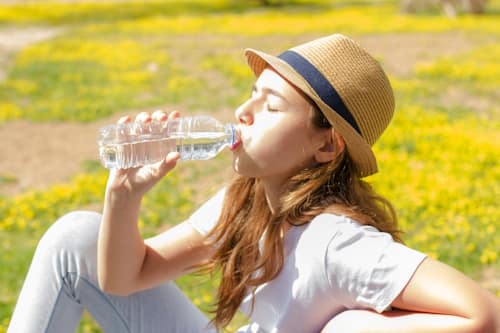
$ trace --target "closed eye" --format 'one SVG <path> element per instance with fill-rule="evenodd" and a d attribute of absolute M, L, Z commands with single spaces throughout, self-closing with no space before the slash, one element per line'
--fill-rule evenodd
<path fill-rule="evenodd" d="M 274 112 L 280 111 L 278 110 L 280 109 L 276 107 L 271 105 L 268 103 L 266 103 L 265 106 L 267 111 Z"/>

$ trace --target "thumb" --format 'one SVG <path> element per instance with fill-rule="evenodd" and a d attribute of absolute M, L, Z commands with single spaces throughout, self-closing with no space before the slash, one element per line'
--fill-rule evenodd
<path fill-rule="evenodd" d="M 168 153 L 165 159 L 161 162 L 156 171 L 156 177 L 160 178 L 164 176 L 171 170 L 175 167 L 177 162 L 180 158 L 180 153 L 176 152 L 172 152 Z"/>

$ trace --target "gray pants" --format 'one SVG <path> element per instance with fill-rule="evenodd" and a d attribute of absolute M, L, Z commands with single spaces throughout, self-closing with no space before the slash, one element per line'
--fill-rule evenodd
<path fill-rule="evenodd" d="M 100 325 L 104 332 L 117 332 L 121 333 L 132 332 L 215 332 L 215 328 L 207 328 L 208 319 L 177 287 L 172 281 L 155 288 L 139 292 L 126 297 L 109 295 L 102 292 L 97 285 L 97 238 L 101 216 L 91 212 L 74 212 L 64 216 L 54 223 L 41 239 L 26 278 L 8 329 L 8 333 L 33 333 L 50 332 L 59 333 L 74 332 L 79 323 L 84 308 L 88 310 Z"/>

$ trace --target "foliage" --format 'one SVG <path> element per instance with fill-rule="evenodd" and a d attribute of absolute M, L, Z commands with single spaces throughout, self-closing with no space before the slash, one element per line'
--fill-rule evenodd
<path fill-rule="evenodd" d="M 122 39 L 111 40 L 60 38 L 53 41 L 32 46 L 18 56 L 7 81 L 0 83 L 2 97 L 10 99 L 11 110 L 2 115 L 4 119 L 20 116 L 36 120 L 48 120 L 52 119 L 67 120 L 75 119 L 87 121 L 106 116 L 111 112 L 128 107 L 151 104 L 151 100 L 158 103 L 153 97 L 156 91 L 155 82 L 162 75 L 168 77 L 174 70 L 169 67 L 167 53 L 153 52 L 152 48 L 138 41 Z"/>
<path fill-rule="evenodd" d="M 497 42 L 490 44 L 486 44 L 462 55 L 453 57 L 444 57 L 435 62 L 428 64 L 422 64 L 416 67 L 416 75 L 430 79 L 456 82 L 470 84 L 476 84 L 480 86 L 487 82 L 492 86 L 500 86 L 500 69 L 497 63 L 498 58 L 500 55 L 500 46 Z"/>
<path fill-rule="evenodd" d="M 327 6 L 328 1 L 297 1 L 295 5 L 261 9 L 220 1 L 177 2 L 170 0 L 120 3 L 94 2 L 75 4 L 38 2 L 30 4 L 0 6 L 0 23 L 12 25 L 44 24 L 65 27 L 56 38 L 30 46 L 20 51 L 8 66 L 6 79 L 0 83 L 0 122 L 7 126 L 11 119 L 28 119 L 36 121 L 93 121 L 117 112 L 167 105 L 175 105 L 193 112 L 214 112 L 235 107 L 249 92 L 253 78 L 240 53 L 244 47 L 255 46 L 273 53 L 304 40 L 334 31 L 360 36 L 405 33 L 435 34 L 452 31 L 462 33 L 474 42 L 470 49 L 462 53 L 418 63 L 409 77 L 390 77 L 398 100 L 398 109 L 392 125 L 375 147 L 381 173 L 368 178 L 397 208 L 407 243 L 476 277 L 485 266 L 500 268 L 499 247 L 500 210 L 495 200 L 500 193 L 500 131 L 498 97 L 500 48 L 497 43 L 500 31 L 495 14 L 487 14 L 483 17 L 461 16 L 452 21 L 431 15 L 409 17 L 399 15 L 393 1 L 380 1 L 376 6 L 365 6 L 366 1 L 344 2 L 338 7 Z M 92 161 L 70 182 L 6 197 L 0 197 L 0 333 L 4 331 L 38 238 L 55 219 L 69 210 L 100 206 L 107 174 Z M 195 205 L 195 198 L 216 188 L 229 159 L 222 158 L 200 166 L 187 163 L 166 178 L 145 198 L 140 223 L 145 236 L 156 232 L 164 221 L 178 221 L 187 217 Z M 178 281 L 194 302 L 206 311 L 212 300 L 216 280 L 206 281 L 190 275 Z M 81 332 L 95 331 L 95 325 L 87 317 L 80 327 Z M 0 175 L 0 184 L 16 181 L 16 175 Z M 461 99 L 450 99 L 450 89 L 458 93 Z M 243 321 L 239 316 L 233 328 Z"/>
<path fill-rule="evenodd" d="M 241 100 L 241 92 L 234 91 L 221 93 L 220 77 L 231 77 L 230 69 L 237 74 L 231 81 L 246 82 L 239 80 L 245 68 L 243 59 L 236 52 L 229 53 L 222 48 L 231 48 L 231 40 L 244 38 L 255 44 L 262 38 L 284 35 L 291 36 L 272 45 L 277 50 L 283 49 L 300 38 L 335 31 L 358 34 L 375 33 L 464 31 L 488 33 L 498 36 L 496 16 L 480 17 L 464 16 L 451 21 L 436 17 L 409 17 L 399 15 L 395 6 L 385 5 L 371 7 L 353 6 L 318 11 L 311 9 L 315 19 L 310 19 L 311 13 L 286 8 L 240 13 L 231 11 L 207 15 L 166 15 L 160 10 L 155 11 L 160 2 L 154 2 L 148 13 L 142 3 L 134 2 L 122 14 L 122 4 L 104 3 L 86 3 L 75 5 L 41 3 L 0 7 L 0 21 L 17 22 L 24 17 L 29 23 L 44 19 L 38 14 L 70 16 L 79 11 L 87 13 L 72 23 L 85 22 L 53 40 L 32 46 L 21 52 L 10 67 L 7 79 L 0 84 L 0 121 L 21 118 L 37 120 L 68 120 L 91 121 L 128 108 L 155 106 L 165 103 L 170 104 L 187 103 L 191 109 L 203 107 L 208 99 L 214 105 Z M 102 5 L 110 13 L 121 15 L 119 20 L 108 22 L 87 22 L 86 18 L 94 9 L 98 14 Z M 200 34 L 206 46 L 198 48 L 195 54 L 191 54 Z M 185 98 L 186 91 L 201 98 L 193 100 Z M 134 6 L 139 7 L 143 14 L 137 16 L 133 11 Z M 211 8 L 216 12 L 222 4 L 216 1 Z M 170 5 L 167 10 L 177 12 L 176 6 Z M 221 74 L 212 65 L 222 68 Z M 209 74 L 202 71 L 209 68 Z M 492 72 L 491 77 L 499 77 Z M 121 6 L 114 9 L 109 6 Z"/>
<path fill-rule="evenodd" d="M 471 274 L 479 269 L 482 265 L 498 263 L 498 248 L 500 248 L 499 225 L 495 222 L 500 216 L 500 211 L 495 203 L 496 194 L 500 193 L 500 170 L 495 167 L 500 162 L 497 153 L 500 148 L 500 124 L 480 120 L 470 115 L 454 121 L 440 111 L 426 110 L 419 107 L 405 107 L 397 115 L 392 126 L 381 140 L 376 153 L 379 158 L 381 173 L 373 177 L 373 182 L 380 191 L 387 194 L 397 206 L 402 229 L 406 232 L 405 239 L 411 247 L 423 249 L 432 256 L 461 268 Z"/>

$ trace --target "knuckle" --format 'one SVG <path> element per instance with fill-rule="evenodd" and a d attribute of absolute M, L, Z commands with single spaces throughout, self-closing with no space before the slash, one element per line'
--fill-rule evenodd
<path fill-rule="evenodd" d="M 141 122 L 148 121 L 150 118 L 150 114 L 147 112 L 141 112 L 136 116 L 136 120 L 139 121 L 143 121 Z"/>
<path fill-rule="evenodd" d="M 119 124 L 124 124 L 130 121 L 130 116 L 123 116 L 119 118 L 118 121 Z"/>
<path fill-rule="evenodd" d="M 157 110 L 152 113 L 152 118 L 158 120 L 160 120 L 166 117 L 168 113 L 162 110 Z"/>

